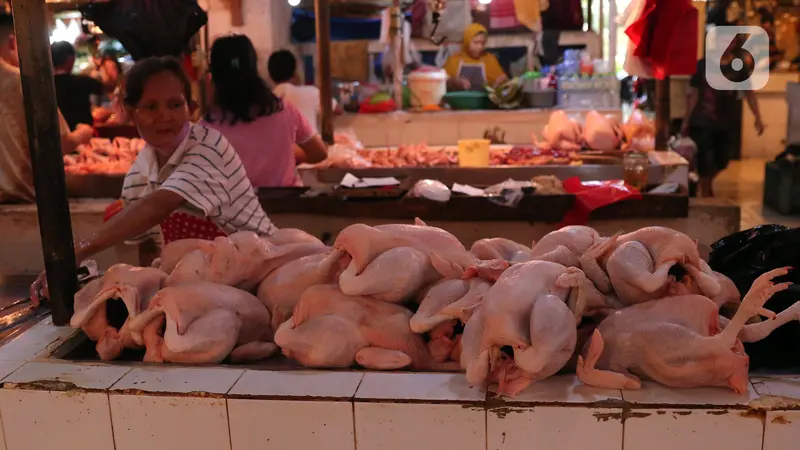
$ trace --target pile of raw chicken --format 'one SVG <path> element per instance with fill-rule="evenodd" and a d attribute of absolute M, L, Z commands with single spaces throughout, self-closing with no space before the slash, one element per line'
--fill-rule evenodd
<path fill-rule="evenodd" d="M 640 110 L 635 110 L 624 124 L 619 124 L 615 117 L 603 115 L 595 111 L 588 112 L 582 121 L 558 109 L 552 113 L 540 139 L 533 133 L 533 147 L 493 148 L 490 154 L 490 166 L 525 166 L 582 164 L 581 154 L 584 150 L 593 155 L 602 154 L 618 156 L 625 151 L 649 151 L 655 147 L 655 127 Z M 365 149 L 353 135 L 348 133 L 336 133 L 335 143 L 330 150 L 328 159 L 316 165 L 317 169 L 332 167 L 346 169 L 454 166 L 458 165 L 457 149 L 450 147 L 431 147 L 425 144 L 407 145 L 386 149 Z"/>
<path fill-rule="evenodd" d="M 125 348 L 145 349 L 144 361 L 182 363 L 248 362 L 280 354 L 310 368 L 348 368 L 358 366 L 373 370 L 464 371 L 470 385 L 498 384 L 498 393 L 512 397 L 535 382 L 561 372 L 574 372 L 584 384 L 600 387 L 638 389 L 643 378 L 674 387 L 725 386 L 744 394 L 748 383 L 748 358 L 741 343 L 761 340 L 779 326 L 800 318 L 800 303 L 776 315 L 762 308 L 772 295 L 789 287 L 774 280 L 788 272 L 787 268 L 762 274 L 743 298 L 728 277 L 712 271 L 699 255 L 696 242 L 680 232 L 659 226 L 604 238 L 587 226 L 569 226 L 550 233 L 530 247 L 501 238 L 479 240 L 468 250 L 452 234 L 418 220 L 415 225 L 399 224 L 373 226 L 354 224 L 341 231 L 332 248 L 300 230 L 285 229 L 266 240 L 245 231 L 211 241 L 185 240 L 169 243 L 152 267 L 114 266 L 76 294 L 72 326 L 84 329 L 104 361 L 118 358 Z M 110 301 L 123 302 L 129 315 L 121 325 L 108 315 Z"/>
<path fill-rule="evenodd" d="M 137 138 L 132 139 L 117 137 L 112 140 L 99 138 L 93 138 L 88 145 L 80 145 L 75 152 L 64 156 L 65 173 L 84 175 L 91 174 L 123 175 L 127 173 L 144 145 L 144 141 Z"/>

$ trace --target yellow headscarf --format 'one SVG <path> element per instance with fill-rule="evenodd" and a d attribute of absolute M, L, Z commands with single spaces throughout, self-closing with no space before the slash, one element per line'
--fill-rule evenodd
<path fill-rule="evenodd" d="M 469 53 L 469 46 L 473 39 L 480 34 L 484 34 L 488 36 L 488 30 L 482 25 L 478 23 L 472 23 L 465 28 L 463 38 L 462 48 L 465 53 Z"/>

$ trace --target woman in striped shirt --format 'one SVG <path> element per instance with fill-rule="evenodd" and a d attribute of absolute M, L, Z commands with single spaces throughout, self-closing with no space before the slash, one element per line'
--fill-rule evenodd
<path fill-rule="evenodd" d="M 139 243 L 163 237 L 163 243 L 186 238 L 211 239 L 238 231 L 252 231 L 263 236 L 270 236 L 277 230 L 263 211 L 239 157 L 234 149 L 220 132 L 190 121 L 190 111 L 194 106 L 191 97 L 191 86 L 179 60 L 172 57 L 158 57 L 141 60 L 131 69 L 126 82 L 124 99 L 127 115 L 133 119 L 145 144 L 125 178 L 122 193 L 124 208 L 100 227 L 98 231 L 75 246 L 76 258 L 79 263 L 92 255 L 123 242 Z M 44 284 L 44 272 L 31 287 L 31 296 L 37 303 L 39 290 Z"/>

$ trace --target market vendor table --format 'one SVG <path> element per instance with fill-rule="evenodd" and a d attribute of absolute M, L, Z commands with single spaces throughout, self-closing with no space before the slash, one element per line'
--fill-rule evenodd
<path fill-rule="evenodd" d="M 560 375 L 535 383 L 515 399 L 500 398 L 482 388 L 469 386 L 463 374 L 441 373 L 285 370 L 269 367 L 269 361 L 257 366 L 187 367 L 126 362 L 102 364 L 67 359 L 61 350 L 84 338 L 77 330 L 56 327 L 47 319 L 0 348 L 0 405 L 2 441 L 8 450 L 69 448 L 86 450 L 163 449 L 222 450 L 289 449 L 364 450 L 452 449 L 465 450 L 679 450 L 796 450 L 800 424 L 800 388 L 792 376 L 753 376 L 744 396 L 723 388 L 672 389 L 645 382 L 641 390 L 600 389 L 584 386 L 573 375 Z"/>
<path fill-rule="evenodd" d="M 520 109 L 507 111 L 501 110 L 418 112 L 399 111 L 386 114 L 347 114 L 334 117 L 334 130 L 339 131 L 352 130 L 365 147 L 380 147 L 426 143 L 430 145 L 452 145 L 460 139 L 482 138 L 485 130 L 491 130 L 497 127 L 505 132 L 505 143 L 515 145 L 531 145 L 533 131 L 541 138 L 541 133 L 553 110 L 549 109 Z M 621 109 L 597 109 L 599 113 L 621 118 Z M 567 110 L 567 113 L 586 113 L 580 110 Z"/>

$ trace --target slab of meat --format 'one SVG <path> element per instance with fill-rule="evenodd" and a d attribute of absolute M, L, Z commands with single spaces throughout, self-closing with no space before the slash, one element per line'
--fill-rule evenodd
<path fill-rule="evenodd" d="M 669 272 L 676 264 L 686 268 L 690 265 L 701 270 L 693 271 L 695 281 L 706 296 L 713 297 L 719 294 L 721 288 L 707 264 L 700 258 L 697 243 L 684 234 L 666 227 L 647 227 L 621 236 L 613 243 L 612 247 L 601 260 L 616 295 L 623 304 L 631 305 L 659 298 L 667 295 L 671 280 Z"/>
<path fill-rule="evenodd" d="M 614 118 L 602 115 L 593 110 L 586 114 L 583 130 L 583 139 L 587 147 L 592 150 L 609 151 L 619 149 L 623 136 L 621 129 Z"/>
<path fill-rule="evenodd" d="M 194 283 L 164 288 L 152 299 L 147 310 L 131 320 L 130 328 L 133 337 L 137 343 L 146 347 L 145 362 L 202 363 L 219 363 L 229 357 L 234 362 L 257 360 L 268 357 L 277 351 L 277 346 L 270 342 L 272 338 L 271 317 L 265 306 L 253 294 L 225 285 L 199 281 Z"/>
<path fill-rule="evenodd" d="M 576 327 L 587 304 L 603 301 L 601 295 L 580 269 L 549 262 L 534 260 L 515 265 L 509 268 L 486 293 L 481 304 L 467 322 L 462 339 L 461 365 L 466 371 L 468 382 L 473 385 L 482 384 L 488 381 L 498 381 L 500 395 L 515 396 L 532 382 L 549 377 L 563 368 L 574 352 L 577 336 Z M 507 348 L 514 355 L 504 354 Z"/>
<path fill-rule="evenodd" d="M 749 318 L 759 314 L 775 318 L 774 313 L 764 310 L 763 305 L 773 294 L 787 289 L 790 283 L 772 283 L 773 278 L 788 274 L 788 269 L 778 269 L 763 274 L 753 284 L 733 318 L 721 332 L 718 308 L 711 299 L 697 295 L 687 295 L 656 300 L 625 308 L 608 317 L 599 325 L 578 362 L 577 375 L 584 383 L 599 387 L 627 389 L 638 389 L 641 385 L 640 378 L 651 379 L 667 386 L 678 387 L 726 386 L 741 394 L 746 394 L 748 383 L 748 358 L 737 336 L 749 327 L 755 327 L 751 339 L 764 336 L 775 327 L 765 327 L 761 324 L 744 325 Z M 784 321 L 794 319 L 797 315 L 794 310 L 783 317 Z"/>
<path fill-rule="evenodd" d="M 126 264 L 118 264 L 113 266 L 100 278 L 93 280 L 75 294 L 74 301 L 75 311 L 69 324 L 75 328 L 81 328 L 91 340 L 97 342 L 96 349 L 101 359 L 105 361 L 117 358 L 124 348 L 140 348 L 130 335 L 129 322 L 147 307 L 151 299 L 162 287 L 167 277 L 166 273 L 158 269 L 134 267 Z M 122 325 L 113 324 L 113 318 L 109 317 L 106 306 L 109 301 L 121 301 L 127 311 L 128 316 Z"/>
<path fill-rule="evenodd" d="M 325 252 L 303 257 L 290 262 L 274 270 L 259 286 L 257 296 L 272 314 L 272 322 L 275 329 L 291 316 L 296 304 L 305 290 L 310 287 L 318 285 L 336 283 L 345 267 L 341 259 L 330 250 Z"/>
<path fill-rule="evenodd" d="M 504 260 L 513 263 L 523 262 L 530 259 L 532 252 L 531 248 L 505 238 L 487 238 L 475 241 L 469 250 L 477 257 L 482 260 Z"/>
<path fill-rule="evenodd" d="M 275 269 L 302 257 L 326 251 L 327 247 L 320 243 L 302 243 L 277 246 L 251 232 L 237 232 L 228 237 L 219 237 L 213 241 L 199 242 L 199 248 L 188 253 L 182 257 L 170 274 L 166 282 L 167 287 L 189 282 L 205 281 L 238 287 L 247 291 L 253 290 Z"/>
<path fill-rule="evenodd" d="M 562 110 L 557 110 L 551 113 L 548 123 L 543 130 L 544 143 L 537 141 L 536 136 L 533 136 L 534 142 L 538 147 L 545 149 L 550 149 L 572 151 L 580 150 L 582 146 L 582 141 L 581 128 L 579 123 L 570 117 Z"/>
<path fill-rule="evenodd" d="M 382 370 L 390 370 L 408 367 L 418 370 L 457 370 L 458 364 L 439 364 L 433 360 L 421 336 L 412 332 L 409 327 L 410 311 L 404 307 L 359 296 L 348 296 L 342 293 L 336 285 L 312 286 L 304 292 L 295 309 L 293 316 L 279 327 L 275 335 L 275 341 L 286 356 L 295 360 L 307 367 L 326 368 L 349 368 L 355 363 L 367 368 Z"/>

